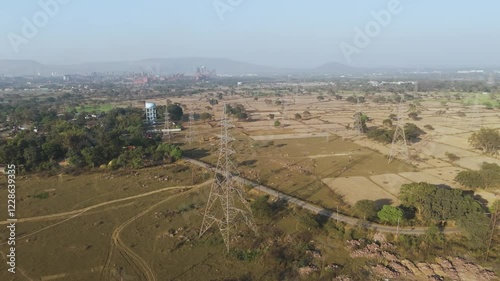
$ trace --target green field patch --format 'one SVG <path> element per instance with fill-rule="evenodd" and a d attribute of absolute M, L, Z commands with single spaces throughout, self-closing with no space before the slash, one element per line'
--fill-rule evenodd
<path fill-rule="evenodd" d="M 97 113 L 106 112 L 110 111 L 115 108 L 115 105 L 109 104 L 105 104 L 101 105 L 86 105 L 75 107 L 74 108 L 77 112 L 82 112 Z M 73 108 L 68 108 L 68 111 L 71 111 Z"/>

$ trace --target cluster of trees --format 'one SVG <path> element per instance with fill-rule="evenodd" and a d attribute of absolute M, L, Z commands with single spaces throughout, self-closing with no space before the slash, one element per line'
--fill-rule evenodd
<path fill-rule="evenodd" d="M 209 112 L 206 112 L 199 114 L 199 119 L 206 121 L 207 120 L 211 120 L 213 118 L 212 114 L 208 113 Z M 196 115 L 195 113 L 195 120 L 197 120 Z"/>
<path fill-rule="evenodd" d="M 426 222 L 440 222 L 450 220 L 461 220 L 467 215 L 474 212 L 483 212 L 481 205 L 468 194 L 462 190 L 442 187 L 427 183 L 419 183 L 403 184 L 399 196 L 403 206 L 405 206 L 414 212 L 418 220 Z"/>
<path fill-rule="evenodd" d="M 382 96 L 378 96 L 373 99 L 374 102 L 380 104 L 389 102 L 388 101 L 388 99 L 386 97 Z"/>
<path fill-rule="evenodd" d="M 373 98 L 373 102 L 381 104 L 386 103 L 400 103 L 403 99 L 404 97 L 404 100 L 414 100 L 415 98 L 413 95 L 409 94 L 406 93 L 401 95 L 401 91 L 391 91 L 393 92 L 392 96 L 388 97 L 382 96 L 377 96 Z"/>
<path fill-rule="evenodd" d="M 215 99 L 211 98 L 213 99 L 208 99 L 209 104 L 213 106 L 218 104 L 218 100 L 216 99 Z"/>
<path fill-rule="evenodd" d="M 353 96 L 349 96 L 346 100 L 348 102 L 353 104 L 357 104 L 358 102 L 361 103 L 365 103 L 365 97 L 360 96 L 360 97 Z"/>
<path fill-rule="evenodd" d="M 482 128 L 477 132 L 473 133 L 469 139 L 469 142 L 473 147 L 482 151 L 485 153 L 493 155 L 497 154 L 500 148 L 500 132 L 498 129 Z"/>
<path fill-rule="evenodd" d="M 395 129 L 393 128 L 374 128 L 367 131 L 367 137 L 379 142 L 384 143 L 391 143 L 394 135 Z M 404 127 L 405 134 L 407 141 L 414 142 L 419 141 L 421 135 L 425 134 L 425 132 L 413 123 L 407 123 Z M 384 126 L 388 127 L 392 126 L 392 121 L 389 119 L 384 120 Z"/>
<path fill-rule="evenodd" d="M 401 205 L 397 207 L 386 205 L 379 209 L 373 200 L 362 200 L 357 202 L 352 209 L 353 214 L 361 218 L 370 220 L 377 219 L 381 222 L 385 222 L 394 225 L 398 223 L 404 224 L 410 220 L 415 220 L 423 222 L 431 226 L 425 236 L 435 242 L 438 237 L 443 241 L 445 236 L 439 235 L 439 230 L 436 226 L 448 221 L 454 221 L 465 233 L 469 241 L 469 247 L 472 249 L 490 249 L 494 235 L 498 227 L 498 216 L 500 213 L 500 202 L 495 202 L 490 210 L 483 209 L 482 205 L 477 201 L 467 192 L 461 190 L 445 188 L 422 182 L 403 185 L 400 192 Z M 491 214 L 491 219 L 487 215 L 489 211 Z"/>
<path fill-rule="evenodd" d="M 23 166 L 26 171 L 33 171 L 56 170 L 60 162 L 65 160 L 73 167 L 97 167 L 110 164 L 111 168 L 128 167 L 138 168 L 149 162 L 162 159 L 173 161 L 179 159 L 182 153 L 178 147 L 172 146 L 165 147 L 161 140 L 161 136 L 147 133 L 147 126 L 144 122 L 144 114 L 142 109 L 132 108 L 118 108 L 104 114 L 100 119 L 92 120 L 92 124 L 79 117 L 76 121 L 60 119 L 54 112 L 48 113 L 43 113 L 42 121 L 38 123 L 39 127 L 38 133 L 28 130 L 17 133 L 13 138 L 6 140 L 0 140 L 0 163 L 11 163 Z"/>
<path fill-rule="evenodd" d="M 183 109 L 180 103 L 170 103 L 166 106 L 162 105 L 157 107 L 157 119 L 160 120 L 164 120 L 165 116 L 165 107 L 169 113 L 169 117 L 172 122 L 178 122 L 183 119 L 184 113 Z"/>
<path fill-rule="evenodd" d="M 447 152 L 445 152 L 445 156 L 452 162 L 454 162 L 460 160 L 460 157 L 457 155 L 453 153 Z"/>
<path fill-rule="evenodd" d="M 452 89 L 459 92 L 490 92 L 495 86 L 488 85 L 485 81 L 468 81 L 446 80 L 448 81 L 440 80 L 442 81 L 434 80 L 420 80 L 418 83 L 418 92 L 440 92 Z"/>
<path fill-rule="evenodd" d="M 385 205 L 381 208 L 378 207 L 375 201 L 371 200 L 359 200 L 352 208 L 352 213 L 356 216 L 365 220 L 373 220 L 377 219 L 381 222 L 386 222 L 392 224 L 396 224 L 404 218 L 404 213 L 400 208 L 389 205 Z"/>
<path fill-rule="evenodd" d="M 500 186 L 500 165 L 493 163 L 488 163 L 484 162 L 481 166 L 480 170 L 476 171 L 462 171 L 455 176 L 455 181 L 468 188 L 475 189 L 485 189 Z"/>
<path fill-rule="evenodd" d="M 486 242 L 491 232 L 489 218 L 485 215 L 485 211 L 479 202 L 478 202 L 467 192 L 457 189 L 452 189 L 441 187 L 426 183 L 414 183 L 402 185 L 399 197 L 405 209 L 407 217 L 415 216 L 418 220 L 435 224 L 450 220 L 455 221 L 465 232 L 468 236 L 470 241 L 470 246 L 474 248 L 481 248 L 486 246 Z"/>
<path fill-rule="evenodd" d="M 252 202 L 250 206 L 252 210 L 252 212 L 257 218 L 262 219 L 268 219 L 277 218 L 280 214 L 286 207 L 286 202 L 278 200 L 270 202 L 269 195 L 265 195 L 257 198 Z"/>
<path fill-rule="evenodd" d="M 357 112 L 353 117 L 354 117 L 354 128 L 361 128 L 363 132 L 363 133 L 367 132 L 368 128 L 366 124 L 366 122 L 370 120 L 370 118 L 365 114 L 361 112 Z"/>
<path fill-rule="evenodd" d="M 363 200 L 359 201 L 352 207 L 352 211 L 355 216 L 368 220 L 378 219 L 381 222 L 385 222 L 394 225 L 398 223 L 403 224 L 410 220 L 416 220 L 429 225 L 438 225 L 448 221 L 455 221 L 464 231 L 468 235 L 472 248 L 478 248 L 485 247 L 489 236 L 492 230 L 490 220 L 486 214 L 487 210 L 467 192 L 459 189 L 451 189 L 422 182 L 402 185 L 399 197 L 401 201 L 401 205 L 397 207 L 385 205 L 380 209 L 373 200 Z"/>
<path fill-rule="evenodd" d="M 412 112 L 408 114 L 408 117 L 412 119 L 413 120 L 417 121 L 422 119 L 417 112 Z"/>
<path fill-rule="evenodd" d="M 239 120 L 244 120 L 248 119 L 248 115 L 245 108 L 242 104 L 240 104 L 228 105 L 230 104 L 226 105 L 226 111 L 232 116 L 238 119 Z"/>

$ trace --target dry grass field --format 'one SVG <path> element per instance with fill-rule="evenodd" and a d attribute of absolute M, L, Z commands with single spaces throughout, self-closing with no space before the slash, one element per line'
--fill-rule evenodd
<path fill-rule="evenodd" d="M 237 277 L 250 277 L 260 280 L 275 280 L 275 265 L 259 255 L 255 260 L 243 260 L 236 255 L 249 249 L 256 237 L 242 227 L 232 250 L 228 254 L 217 228 L 213 228 L 200 238 L 198 234 L 211 180 L 203 182 L 203 177 L 195 177 L 195 186 L 191 186 L 191 171 L 176 173 L 171 169 L 185 164 L 176 164 L 168 166 L 115 174 L 102 184 L 90 188 L 89 194 L 79 199 L 88 201 L 77 208 L 67 203 L 64 196 L 56 196 L 63 188 L 77 192 L 91 180 L 102 182 L 96 177 L 104 174 L 82 175 L 61 180 L 57 177 L 37 178 L 37 187 L 31 185 L 31 179 L 19 180 L 20 194 L 22 189 L 35 190 L 55 189 L 47 199 L 23 200 L 19 202 L 19 210 L 30 208 L 35 211 L 43 206 L 55 207 L 46 214 L 68 213 L 54 218 L 49 217 L 34 219 L 26 213 L 19 217 L 16 248 L 17 265 L 15 278 L 6 270 L 5 251 L 1 250 L 0 280 L 117 280 L 224 280 Z M 345 273 L 356 274 L 356 268 L 363 266 L 363 261 L 354 261 L 340 243 L 321 233 L 314 236 L 315 246 L 322 250 L 322 264 L 336 263 L 344 266 Z M 297 219 L 297 212 L 291 210 L 271 223 L 273 231 L 296 237 L 304 230 Z M 169 176 L 176 185 L 167 182 L 158 184 L 152 179 L 161 172 Z M 99 204 L 103 205 L 84 212 L 72 213 L 74 209 L 86 206 L 90 208 Z M 149 187 L 135 187 L 138 181 L 144 181 Z M 117 192 L 113 198 L 107 196 L 110 191 Z M 270 227 L 265 222 L 259 225 L 265 229 Z M 2 233 L 1 241 L 6 241 L 6 234 Z M 167 190 L 155 193 L 161 189 Z"/>
<path fill-rule="evenodd" d="M 412 181 L 428 181 L 432 183 L 458 187 L 453 181 L 455 174 L 464 169 L 478 169 L 482 162 L 500 163 L 500 159 L 485 155 L 469 146 L 468 139 L 476 128 L 470 126 L 478 121 L 473 108 L 449 101 L 445 109 L 438 100 L 426 99 L 419 105 L 421 120 L 410 120 L 407 116 L 405 122 L 412 122 L 427 132 L 419 143 L 410 144 L 410 154 L 418 155 L 419 161 L 413 161 L 411 166 L 399 162 L 395 165 L 385 164 L 385 157 L 390 151 L 390 145 L 385 145 L 369 140 L 363 136 L 357 136 L 351 131 L 345 129 L 346 125 L 352 123 L 354 111 L 360 109 L 373 119 L 367 126 L 379 126 L 392 113 L 396 113 L 396 104 L 377 104 L 369 102 L 358 108 L 344 101 L 330 100 L 318 101 L 315 94 L 308 96 L 286 96 L 278 98 L 268 98 L 274 101 L 278 99 L 286 103 L 285 119 L 281 105 L 267 104 L 264 97 L 257 100 L 236 95 L 225 98 L 223 102 L 243 104 L 250 114 L 252 122 L 235 122 L 237 127 L 235 133 L 238 137 L 237 154 L 238 161 L 254 161 L 253 165 L 242 169 L 244 173 L 256 173 L 269 184 L 287 191 L 298 191 L 288 187 L 287 180 L 296 182 L 299 186 L 304 182 L 292 175 L 280 176 L 281 167 L 293 172 L 294 165 L 300 165 L 320 179 L 336 177 L 359 176 L 369 177 L 394 173 L 399 174 L 409 172 L 404 179 Z M 499 121 L 498 110 L 482 110 L 479 119 L 483 126 L 497 128 Z M 271 149 L 259 147 L 253 150 L 240 151 L 239 143 L 263 143 L 271 141 L 275 144 Z M 398 183 L 383 184 L 385 180 L 377 183 L 381 188 L 388 188 L 394 192 Z M 462 158 L 452 164 L 445 153 L 453 153 Z M 310 117 L 295 120 L 294 116 L 297 112 L 303 116 L 306 111 L 310 112 Z M 275 114 L 274 119 L 281 121 L 281 127 L 273 127 L 274 120 L 269 117 L 270 113 Z M 206 101 L 198 99 L 192 107 L 202 108 Z M 315 159 L 317 163 L 312 163 L 298 157 Z M 428 123 L 433 126 L 434 130 L 423 129 Z M 215 107 L 215 113 L 220 112 L 222 103 Z M 460 117 L 457 112 L 465 112 L 466 117 Z M 435 114 L 440 110 L 445 110 L 446 114 Z M 216 136 L 219 131 L 213 131 L 212 136 Z M 217 144 L 216 138 L 212 144 L 214 148 Z M 265 173 L 271 169 L 273 174 Z M 369 156 L 366 151 L 373 151 Z M 263 162 L 266 157 L 271 160 Z M 199 131 L 205 131 L 202 126 Z M 314 164 L 317 169 L 311 169 Z"/>
<path fill-rule="evenodd" d="M 213 231 L 200 239 L 197 234 L 207 196 L 210 173 L 182 162 L 174 165 L 143 169 L 137 171 L 99 172 L 74 176 L 60 175 L 51 177 L 25 176 L 18 183 L 18 215 L 20 219 L 41 216 L 49 216 L 23 222 L 18 224 L 18 246 L 19 276 L 24 276 L 26 280 L 138 280 L 154 276 L 158 280 L 206 280 L 217 280 L 250 274 L 255 278 L 264 280 L 271 269 L 263 260 L 250 262 L 238 260 L 224 253 L 224 246 L 218 233 Z M 387 155 L 391 146 L 376 143 L 345 128 L 352 120 L 356 107 L 344 101 L 325 100 L 320 102 L 315 96 L 287 96 L 279 98 L 287 103 L 285 120 L 280 106 L 265 103 L 263 98 L 256 100 L 236 95 L 225 98 L 223 102 L 243 104 L 249 112 L 252 122 L 234 122 L 236 126 L 231 132 L 234 137 L 234 166 L 241 175 L 289 194 L 332 209 L 338 208 L 348 214 L 350 206 L 363 199 L 371 199 L 380 204 L 399 204 L 397 197 L 401 184 L 422 181 L 459 188 L 453 181 L 456 174 L 465 169 L 477 169 L 482 162 L 500 163 L 500 158 L 484 155 L 470 147 L 467 140 L 473 131 L 470 118 L 456 116 L 456 112 L 463 111 L 470 115 L 471 110 L 458 104 L 448 103 L 448 114 L 436 116 L 435 112 L 443 108 L 436 100 L 421 101 L 422 120 L 410 121 L 421 128 L 430 123 L 434 127 L 421 142 L 411 145 L 410 152 L 420 159 L 409 164 L 398 160 L 388 163 Z M 193 144 L 184 144 L 184 132 L 179 133 L 175 139 L 182 147 L 186 155 L 213 164 L 217 163 L 217 152 L 220 130 L 216 121 L 206 122 L 198 121 L 195 126 L 197 136 Z M 364 104 L 361 109 L 373 119 L 367 126 L 377 126 L 397 109 L 394 105 L 370 103 Z M 213 113 L 216 119 L 220 117 L 222 102 L 211 110 L 204 108 L 209 105 L 203 95 L 171 100 L 188 105 L 188 110 Z M 325 247 L 325 262 L 347 263 L 346 253 L 338 246 Z M 299 231 L 293 217 L 285 216 L 275 223 L 284 231 L 293 233 Z M 499 127 L 498 110 L 482 113 L 482 124 L 487 127 Z M 477 191 L 478 196 L 490 203 L 498 198 L 499 190 Z M 4 261 L 0 267 L 0 280 L 10 280 Z M 445 152 L 454 153 L 461 159 L 451 163 Z M 311 113 L 310 117 L 296 120 L 292 117 L 297 113 L 305 116 L 304 111 Z M 268 114 L 275 114 L 275 119 L 281 122 L 281 127 L 275 127 Z M 331 241 L 320 235 L 317 239 L 326 246 Z M 36 198 L 41 194 L 46 194 L 46 199 Z M 0 195 L 5 197 L 6 191 L 0 189 Z M 49 217 L 58 212 L 66 215 Z M 6 241 L 3 233 L 0 240 Z"/>
<path fill-rule="evenodd" d="M 362 198 L 375 201 L 379 207 L 389 204 L 390 205 L 399 205 L 399 200 L 393 195 L 365 177 L 348 177 L 344 178 L 326 178 L 322 181 L 329 186 L 334 192 L 341 195 L 348 204 L 353 205 Z"/>

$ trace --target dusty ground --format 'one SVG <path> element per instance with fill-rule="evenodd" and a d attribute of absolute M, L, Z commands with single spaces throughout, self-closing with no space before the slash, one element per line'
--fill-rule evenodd
<path fill-rule="evenodd" d="M 143 192 L 136 193 L 133 200 L 126 200 L 113 203 L 107 199 L 95 199 L 88 206 L 98 202 L 109 204 L 75 216 L 71 215 L 61 218 L 22 222 L 18 223 L 16 248 L 17 254 L 17 273 L 14 280 L 165 280 L 221 280 L 243 276 L 252 276 L 258 280 L 265 280 L 273 271 L 273 265 L 260 256 L 254 261 L 239 260 L 232 251 L 228 254 L 217 229 L 210 229 L 202 238 L 198 236 L 203 212 L 209 192 L 209 184 L 167 191 L 148 196 Z M 342 247 L 342 243 L 323 235 L 314 236 L 316 247 L 324 248 L 322 262 L 334 263 L 344 265 L 346 271 L 355 274 L 356 267 L 363 266 L 363 261 L 353 261 Z M 273 223 L 275 228 L 292 235 L 303 231 L 295 217 L 286 215 Z M 106 183 L 118 182 L 124 186 L 131 186 L 139 179 L 148 179 L 148 174 L 159 172 L 153 168 L 138 171 L 142 175 L 135 177 L 115 176 Z M 57 190 L 63 185 L 54 178 L 42 178 L 37 180 L 41 187 L 52 186 Z M 4 260 L 0 266 L 0 280 L 12 280 L 12 275 L 6 271 L 6 264 Z M 81 176 L 72 180 L 76 184 L 85 182 L 89 177 Z M 232 247 L 236 250 L 249 250 L 235 241 Z M 63 203 L 64 197 L 54 197 L 52 204 Z M 22 188 L 28 182 L 24 180 L 17 185 Z M 5 259 L 4 243 L 0 252 Z M 30 205 L 38 205 L 42 201 L 34 201 Z M 71 211 L 72 207 L 64 210 L 61 207 L 59 211 Z M 5 235 L 2 231 L 1 241 L 5 241 Z M 25 206 L 20 202 L 19 209 Z"/>
<path fill-rule="evenodd" d="M 185 188 L 176 188 L 180 186 L 196 184 L 212 177 L 197 167 L 179 163 L 178 164 L 126 172 L 89 174 L 76 176 L 63 175 L 50 177 L 19 177 L 17 184 L 17 194 L 19 199 L 17 205 L 16 251 L 18 272 L 15 280 L 100 280 L 101 272 L 110 249 L 110 241 L 113 232 L 125 222 L 156 202 L 176 196 Z M 7 271 L 3 261 L 0 270 L 0 280 L 11 280 L 12 276 Z M 41 192 L 49 192 L 48 199 L 37 199 L 32 196 Z M 118 257 L 110 267 L 110 272 L 116 271 L 114 264 L 120 264 Z M 0 232 L 0 240 L 6 241 L 7 232 Z M 5 243 L 2 243 L 1 255 L 5 258 Z M 55 217 L 50 215 L 59 213 L 67 214 Z M 30 217 L 43 217 L 34 221 Z M 103 280 L 118 280 L 119 275 L 115 278 Z M 5 198 L 5 188 L 1 196 Z M 171 189 L 157 192 L 159 189 Z M 132 196 L 137 199 L 126 199 Z M 177 203 L 176 208 L 182 203 Z"/>
<path fill-rule="evenodd" d="M 407 184 L 411 183 L 411 181 L 400 176 L 396 174 L 381 174 L 383 175 L 379 175 L 371 176 L 370 179 L 385 190 L 389 192 L 394 196 L 398 196 L 402 184 Z"/>
<path fill-rule="evenodd" d="M 393 195 L 368 179 L 364 177 L 349 177 L 345 178 L 326 178 L 321 180 L 326 184 L 336 193 L 341 195 L 348 204 L 353 205 L 362 198 L 376 201 L 379 207 L 389 204 L 396 206 L 400 204 L 399 200 Z"/>
<path fill-rule="evenodd" d="M 274 187 L 285 192 L 316 203 L 320 202 L 324 207 L 335 208 L 340 204 L 339 197 L 332 193 L 332 189 L 321 179 L 343 177 L 368 177 L 374 175 L 383 174 L 387 172 L 396 173 L 415 170 L 414 168 L 396 160 L 389 165 L 385 156 L 375 151 L 365 148 L 354 143 L 335 136 L 326 137 L 292 138 L 287 137 L 277 140 L 256 141 L 251 136 L 247 136 L 245 131 L 237 130 L 233 132 L 236 136 L 236 141 L 232 144 L 235 151 L 235 165 L 242 175 Z M 210 153 L 210 144 L 208 141 L 192 151 L 186 146 L 187 154 L 211 163 L 216 163 L 216 156 Z M 363 191 L 357 195 L 363 200 Z M 359 185 L 360 189 L 367 188 L 363 185 Z M 353 199 L 347 202 L 351 203 L 357 201 Z"/>
<path fill-rule="evenodd" d="M 168 165 L 131 172 L 121 171 L 114 173 L 102 172 L 75 176 L 62 174 L 48 178 L 44 178 L 36 175 L 19 176 L 23 187 L 16 190 L 16 196 L 20 206 L 17 212 L 18 217 L 37 216 L 46 215 L 63 211 L 79 209 L 113 199 L 117 199 L 155 190 L 162 187 L 185 185 L 191 184 L 193 178 L 195 182 L 208 177 L 207 173 L 196 167 L 191 170 L 191 166 L 180 164 L 181 166 Z M 38 199 L 33 196 L 47 192 L 49 197 L 45 199 Z M 0 189 L 0 196 L 6 199 L 6 189 Z"/>
<path fill-rule="evenodd" d="M 483 161 L 498 162 L 498 158 L 484 156 L 466 145 L 471 132 L 471 119 L 453 116 L 459 109 L 471 115 L 470 109 L 450 104 L 450 114 L 438 117 L 434 113 L 442 108 L 436 100 L 423 102 L 422 120 L 413 122 L 420 127 L 431 123 L 435 128 L 429 141 L 411 146 L 413 153 L 420 153 L 422 161 L 412 166 L 396 160 L 388 165 L 386 155 L 390 146 L 376 144 L 345 129 L 345 125 L 351 123 L 355 107 L 343 101 L 317 101 L 316 96 L 282 97 L 287 102 L 286 119 L 282 118 L 280 106 L 266 104 L 263 97 L 257 101 L 237 96 L 230 97 L 228 101 L 242 103 L 249 109 L 254 122 L 236 122 L 237 128 L 233 130 L 236 140 L 233 144 L 235 151 L 235 165 L 242 175 L 267 184 L 292 195 L 332 208 L 339 206 L 345 211 L 359 199 L 372 199 L 382 203 L 397 203 L 396 196 L 402 183 L 426 181 L 456 187 L 452 180 L 457 172 L 465 168 L 476 169 Z M 211 232 L 199 240 L 197 234 L 207 193 L 207 188 L 190 191 L 174 190 L 108 205 L 75 215 L 54 219 L 18 223 L 18 260 L 19 280 L 138 280 L 153 274 L 157 280 L 200 280 L 200 275 L 207 279 L 222 279 L 252 273 L 257 277 L 265 275 L 265 262 L 244 262 L 226 257 L 219 233 Z M 177 171 L 170 166 L 116 174 L 100 174 L 44 178 L 28 177 L 18 183 L 18 217 L 22 218 L 72 211 L 117 199 L 143 194 L 162 188 L 188 185 L 202 182 L 211 177 L 198 170 Z M 196 125 L 198 136 L 194 144 L 184 146 L 186 154 L 212 163 L 216 162 L 219 128 L 213 127 L 216 123 L 200 123 Z M 378 105 L 368 103 L 361 109 L 374 119 L 370 126 L 379 125 L 396 109 L 394 105 Z M 341 247 L 324 237 L 325 248 L 336 254 L 326 255 L 329 262 L 349 264 Z M 189 108 L 204 113 L 207 103 L 202 97 L 178 99 Z M 497 113 L 484 113 L 481 118 L 484 126 L 499 127 Z M 297 223 L 292 217 L 285 217 L 276 224 L 288 231 L 297 231 Z M 481 191 L 476 194 L 490 202 L 498 198 L 494 191 Z M 290 120 L 295 113 L 303 114 L 307 109 L 311 114 L 310 120 Z M 444 152 L 452 152 L 462 157 L 459 161 L 450 164 Z M 10 280 L 11 276 L 6 273 L 6 265 L 3 261 L 0 266 L 0 280 Z M 284 125 L 280 128 L 274 127 L 268 113 L 273 113 Z M 49 194 L 48 199 L 38 199 L 33 196 L 45 192 Z M 220 117 L 221 103 L 211 112 Z M 5 198 L 5 190 L 0 190 L 0 197 Z M 3 231 L 0 240 L 5 241 L 6 236 Z"/>
<path fill-rule="evenodd" d="M 410 144 L 410 154 L 419 155 L 421 160 L 412 162 L 413 168 L 399 162 L 395 167 L 384 163 L 384 157 L 390 153 L 390 146 L 374 142 L 362 136 L 358 136 L 344 127 L 351 123 L 355 110 L 361 110 L 373 119 L 367 126 L 378 126 L 392 113 L 397 113 L 396 105 L 368 103 L 358 107 L 344 101 L 328 100 L 318 102 L 316 95 L 304 96 L 291 95 L 278 98 L 272 97 L 255 99 L 236 96 L 227 97 L 225 103 L 242 103 L 250 113 L 253 122 L 236 122 L 237 132 L 251 139 L 238 140 L 245 142 L 274 142 L 274 149 L 260 148 L 244 152 L 238 151 L 237 158 L 241 161 L 255 162 L 251 166 L 244 169 L 246 174 L 257 174 L 269 184 L 287 191 L 295 192 L 302 189 L 310 198 L 317 187 L 299 187 L 307 183 L 294 175 L 293 166 L 299 165 L 321 179 L 336 177 L 361 176 L 368 178 L 380 175 L 396 174 L 408 181 L 428 181 L 432 183 L 458 187 L 452 180 L 458 172 L 464 169 L 478 169 L 483 162 L 500 163 L 500 158 L 483 155 L 469 145 L 468 138 L 478 128 L 471 125 L 479 123 L 486 127 L 500 127 L 499 122 L 498 111 L 493 110 L 487 111 L 483 109 L 478 115 L 472 107 L 450 102 L 444 108 L 440 103 L 440 99 L 422 101 L 419 107 L 421 120 L 413 121 L 406 117 L 405 122 L 411 122 L 423 129 L 425 125 L 431 124 L 435 130 L 424 129 L 427 133 L 419 143 Z M 386 189 L 393 194 L 397 194 L 399 181 L 386 183 L 386 180 L 376 181 L 380 188 Z M 364 147 L 372 151 L 377 161 L 366 155 L 356 158 L 356 150 Z M 191 99 L 192 107 L 203 108 L 207 102 L 202 99 Z M 278 99 L 286 103 L 285 112 L 281 105 L 266 104 L 265 99 L 274 101 Z M 446 152 L 455 154 L 462 158 L 452 164 L 446 156 Z M 281 121 L 282 127 L 274 127 L 274 121 L 269 117 L 270 113 L 275 114 L 274 119 Z M 312 163 L 294 156 L 315 159 L 318 163 Z M 296 112 L 304 117 L 300 120 L 293 119 Z M 294 181 L 299 188 L 291 188 L 289 181 Z M 351 144 L 346 148 L 345 144 L 338 142 L 337 138 Z M 214 150 L 217 145 L 217 139 L 210 143 Z M 214 107 L 217 116 L 222 104 Z M 444 115 L 435 114 L 440 110 L 447 110 Z M 458 116 L 459 111 L 465 112 L 466 117 Z M 310 112 L 310 117 L 306 117 L 304 111 Z M 215 136 L 219 133 L 215 131 L 211 136 Z M 316 171 L 311 168 L 316 164 Z M 282 176 L 281 172 L 289 170 Z M 401 174 L 406 172 L 413 172 L 410 174 Z M 310 177 L 302 174 L 303 178 Z"/>

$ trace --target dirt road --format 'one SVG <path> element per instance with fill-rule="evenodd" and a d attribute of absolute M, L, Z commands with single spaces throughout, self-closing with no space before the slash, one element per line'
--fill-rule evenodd
<path fill-rule="evenodd" d="M 291 204 L 297 205 L 314 213 L 336 220 L 341 221 L 350 225 L 362 225 L 369 229 L 384 233 L 419 235 L 425 234 L 427 227 L 400 227 L 383 225 L 364 221 L 357 218 L 351 217 L 337 213 L 283 193 L 267 186 L 262 185 L 242 177 L 238 176 L 234 176 L 235 180 L 245 185 L 250 185 L 254 188 L 269 195 L 286 201 Z M 194 159 L 184 158 L 187 161 L 193 164 L 214 171 L 215 167 L 211 165 Z M 460 229 L 453 227 L 443 229 L 444 234 L 451 234 L 460 232 Z"/>
<path fill-rule="evenodd" d="M 126 201 L 139 198 L 149 196 L 158 193 L 179 189 L 189 189 L 203 186 L 211 183 L 214 180 L 208 180 L 203 183 L 193 186 L 182 186 L 170 187 L 164 188 L 149 192 L 133 196 L 117 199 L 101 203 L 84 208 L 76 210 L 60 213 L 54 214 L 35 217 L 25 218 L 21 218 L 17 219 L 17 222 L 26 222 L 41 221 L 57 219 L 65 218 L 74 215 L 76 216 L 82 213 L 101 207 L 108 205 L 114 204 L 119 202 Z M 0 221 L 0 225 L 9 224 L 11 222 L 5 221 Z"/>

